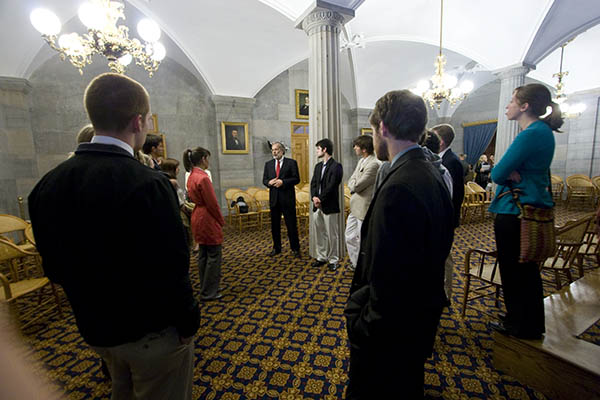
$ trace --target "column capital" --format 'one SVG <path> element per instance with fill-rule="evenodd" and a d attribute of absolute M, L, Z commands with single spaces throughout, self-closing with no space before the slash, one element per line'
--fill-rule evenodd
<path fill-rule="evenodd" d="M 348 22 L 353 19 L 355 14 L 354 10 L 338 6 L 323 0 L 316 0 L 296 21 L 296 28 L 304 30 L 309 35 L 313 32 L 317 31 L 321 27 L 334 27 L 340 29 Z"/>
<path fill-rule="evenodd" d="M 524 76 L 531 71 L 536 69 L 536 66 L 534 65 L 523 63 L 513 65 L 509 66 L 499 69 L 492 71 L 494 75 L 498 76 L 501 79 L 508 79 L 519 76 Z"/>

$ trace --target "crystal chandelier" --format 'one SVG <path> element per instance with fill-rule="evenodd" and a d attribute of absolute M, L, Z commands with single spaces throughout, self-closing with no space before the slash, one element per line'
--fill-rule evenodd
<path fill-rule="evenodd" d="M 460 86 L 456 86 L 458 82 L 457 78 L 452 75 L 445 74 L 444 67 L 446 63 L 446 59 L 442 52 L 442 38 L 443 16 L 443 0 L 441 0 L 440 27 L 440 40 L 439 53 L 434 64 L 436 73 L 431 77 L 430 81 L 423 80 L 418 83 L 416 88 L 411 90 L 416 94 L 422 97 L 433 109 L 435 106 L 439 109 L 444 99 L 452 105 L 466 98 L 467 94 L 473 89 L 473 83 L 470 81 L 463 81 Z"/>
<path fill-rule="evenodd" d="M 563 72 L 563 68 L 564 48 L 570 41 L 561 46 L 561 54 L 559 72 L 554 74 L 553 73 L 553 77 L 558 77 L 558 81 L 555 87 L 556 89 L 556 96 L 553 101 L 559 105 L 561 110 L 563 119 L 572 118 L 578 118 L 585 110 L 587 106 L 583 103 L 572 104 L 567 103 L 567 97 L 564 91 L 564 87 L 563 78 L 568 75 L 568 71 Z"/>
<path fill-rule="evenodd" d="M 129 29 L 126 25 L 117 25 L 119 19 L 125 20 L 124 5 L 121 1 L 99 0 L 90 0 L 79 7 L 78 15 L 82 23 L 88 28 L 88 32 L 82 35 L 75 33 L 66 33 L 57 38 L 61 28 L 61 24 L 58 18 L 53 12 L 46 9 L 34 9 L 30 15 L 31 22 L 51 48 L 58 51 L 62 60 L 68 59 L 82 74 L 82 70 L 87 64 L 91 64 L 93 54 L 100 54 L 108 58 L 108 65 L 111 71 L 123 74 L 127 66 L 135 59 L 136 64 L 144 68 L 151 77 L 158 68 L 161 60 L 165 57 L 166 51 L 163 45 L 158 41 L 161 35 L 160 29 L 154 21 L 147 19 L 141 20 L 137 26 L 138 32 L 145 43 L 136 38 L 130 39 L 128 35 Z"/>

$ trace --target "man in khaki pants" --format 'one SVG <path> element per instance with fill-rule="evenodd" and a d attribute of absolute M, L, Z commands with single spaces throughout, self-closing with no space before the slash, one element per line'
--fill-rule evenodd
<path fill-rule="evenodd" d="M 362 135 L 353 140 L 353 145 L 356 155 L 360 157 L 357 165 L 352 175 L 348 181 L 348 187 L 351 193 L 350 204 L 350 213 L 347 218 L 345 236 L 347 249 L 350 261 L 349 269 L 354 270 L 356 266 L 360 247 L 360 237 L 361 227 L 371 201 L 375 186 L 375 181 L 381 162 L 374 156 L 373 140 L 371 135 Z"/>

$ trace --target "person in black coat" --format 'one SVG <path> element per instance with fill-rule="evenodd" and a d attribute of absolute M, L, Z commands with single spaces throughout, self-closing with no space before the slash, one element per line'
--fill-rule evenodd
<path fill-rule="evenodd" d="M 453 181 L 452 200 L 454 212 L 454 227 L 457 228 L 460 224 L 461 209 L 464 198 L 464 168 L 460 159 L 450 148 L 455 136 L 454 128 L 448 124 L 439 124 L 430 129 L 438 133 L 441 139 L 439 156 L 442 158 L 442 163 L 449 171 Z M 449 253 L 445 266 L 445 289 L 448 300 L 451 301 L 453 289 L 452 285 L 454 265 L 452 255 Z"/>
<path fill-rule="evenodd" d="M 427 111 L 423 99 L 407 90 L 389 92 L 378 100 L 370 118 L 374 134 L 375 150 L 377 154 L 390 154 L 391 167 L 375 194 L 362 226 L 360 255 L 351 286 L 349 299 L 344 312 L 350 345 L 350 370 L 346 399 L 423 398 L 424 360 L 431 356 L 437 328 L 446 298 L 443 287 L 444 275 L 444 262 L 450 251 L 453 238 L 453 210 L 449 194 L 439 172 L 426 158 L 417 142 L 426 125 Z"/>
<path fill-rule="evenodd" d="M 299 172 L 297 162 L 293 159 L 284 157 L 285 152 L 285 148 L 283 144 L 279 142 L 274 142 L 271 147 L 273 159 L 265 163 L 263 178 L 263 184 L 269 188 L 269 201 L 271 221 L 271 227 L 273 242 L 273 248 L 268 256 L 273 256 L 281 252 L 281 215 L 283 214 L 287 229 L 290 246 L 294 256 L 301 257 L 298 234 L 296 214 L 296 206 L 295 185 L 300 182 Z"/>
<path fill-rule="evenodd" d="M 325 138 L 318 141 L 315 146 L 317 157 L 324 160 L 316 164 L 310 186 L 310 190 L 314 213 L 313 223 L 315 228 L 316 244 L 316 259 L 313 263 L 314 267 L 327 264 L 330 271 L 335 271 L 338 267 L 340 257 L 339 252 L 340 228 L 337 217 L 340 211 L 339 189 L 343 176 L 343 167 L 332 157 L 333 151 L 333 142 L 329 139 Z"/>
<path fill-rule="evenodd" d="M 194 355 L 192 339 L 199 327 L 200 313 L 189 278 L 189 252 L 180 215 L 177 195 L 167 176 L 143 165 L 134 158 L 134 152 L 142 148 L 151 119 L 148 94 L 139 83 L 123 75 L 108 73 L 94 78 L 85 91 L 84 105 L 96 132 L 91 143 L 80 143 L 74 156 L 47 173 L 38 183 L 29 196 L 29 210 L 37 247 L 42 257 L 44 272 L 51 281 L 62 286 L 73 309 L 77 325 L 83 338 L 107 362 L 113 384 L 113 398 L 128 398 L 133 393 L 151 393 L 156 396 L 191 399 Z M 161 239 L 157 246 L 152 240 L 152 232 L 160 232 Z"/>

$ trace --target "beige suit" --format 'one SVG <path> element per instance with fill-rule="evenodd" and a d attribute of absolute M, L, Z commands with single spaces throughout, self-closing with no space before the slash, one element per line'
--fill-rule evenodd
<path fill-rule="evenodd" d="M 348 182 L 348 187 L 351 193 L 350 204 L 350 213 L 347 220 L 345 236 L 348 253 L 352 266 L 355 267 L 356 265 L 360 248 L 360 233 L 362 222 L 365 217 L 370 204 L 375 186 L 375 181 L 381 162 L 377 160 L 373 154 L 365 158 L 361 158 Z"/>

